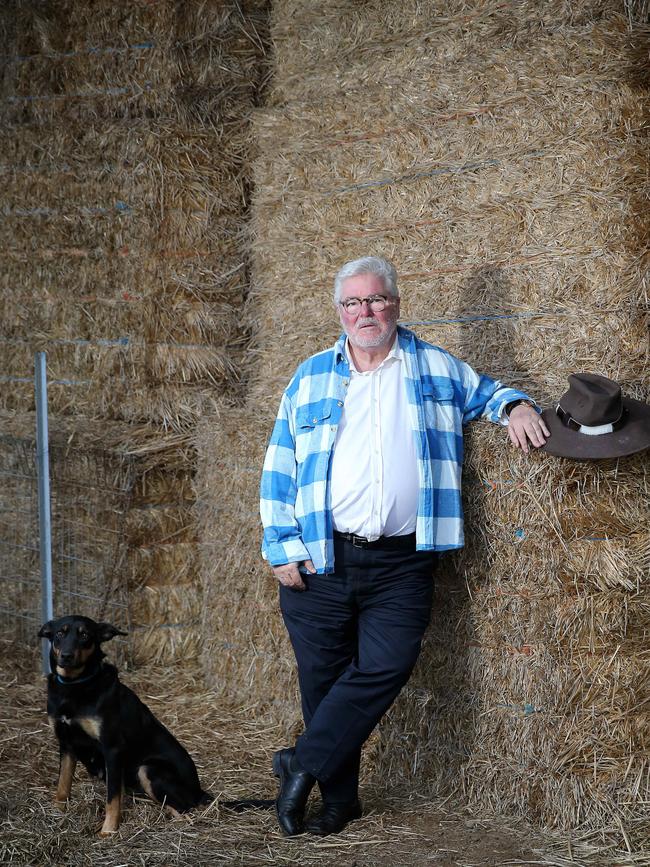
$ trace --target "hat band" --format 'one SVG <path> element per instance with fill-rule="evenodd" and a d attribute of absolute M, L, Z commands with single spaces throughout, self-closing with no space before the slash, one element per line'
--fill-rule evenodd
<path fill-rule="evenodd" d="M 566 427 L 584 435 L 593 436 L 598 436 L 615 432 L 623 426 L 626 413 L 625 407 L 623 408 L 620 416 L 615 422 L 596 426 L 591 426 L 583 425 L 574 418 L 558 404 L 556 408 L 556 413 Z"/>

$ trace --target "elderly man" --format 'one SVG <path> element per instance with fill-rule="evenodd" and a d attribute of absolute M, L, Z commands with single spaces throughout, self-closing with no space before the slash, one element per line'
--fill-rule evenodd
<path fill-rule="evenodd" d="M 415 664 L 430 615 L 433 588 L 432 575 L 437 554 L 463 545 L 461 496 L 462 426 L 479 415 L 506 426 L 511 442 L 524 451 L 544 444 L 548 431 L 534 402 L 525 394 L 475 372 L 470 366 L 397 324 L 400 306 L 395 268 L 383 258 L 367 257 L 345 264 L 335 279 L 334 299 L 345 333 L 332 348 L 308 358 L 298 369 L 284 393 L 265 459 L 261 488 L 261 515 L 264 528 L 263 552 L 279 583 L 281 609 L 297 661 L 305 729 L 293 747 L 276 752 L 272 766 L 280 782 L 275 812 L 286 836 L 306 831 L 319 835 L 336 833 L 361 815 L 358 788 L 361 747 L 407 681 Z M 306 799 L 317 780 L 323 800 L 320 812 L 305 824 Z"/>

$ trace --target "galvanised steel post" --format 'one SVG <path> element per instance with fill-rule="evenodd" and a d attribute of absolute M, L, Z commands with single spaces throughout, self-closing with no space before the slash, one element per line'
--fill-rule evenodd
<path fill-rule="evenodd" d="M 43 623 L 53 619 L 52 563 L 49 458 L 48 406 L 47 395 L 46 352 L 36 352 L 35 357 L 35 388 L 37 427 L 37 467 L 39 514 L 39 539 L 41 578 L 41 617 Z M 42 639 L 42 668 L 44 675 L 50 672 L 49 660 L 49 643 L 47 639 Z"/>

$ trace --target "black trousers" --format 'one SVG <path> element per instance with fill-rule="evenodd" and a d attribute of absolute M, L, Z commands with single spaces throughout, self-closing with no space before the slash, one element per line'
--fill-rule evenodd
<path fill-rule="evenodd" d="M 408 679 L 419 655 L 422 637 L 429 622 L 433 589 L 432 577 L 435 555 L 429 552 L 415 552 L 414 538 L 410 548 L 376 547 L 363 549 L 335 536 L 335 572 L 327 575 L 308 575 L 305 579 L 308 588 L 303 592 L 280 586 L 281 609 L 297 661 L 305 730 L 296 743 L 296 755 L 300 765 L 318 780 L 324 802 L 347 803 L 357 798 L 361 747 Z"/>

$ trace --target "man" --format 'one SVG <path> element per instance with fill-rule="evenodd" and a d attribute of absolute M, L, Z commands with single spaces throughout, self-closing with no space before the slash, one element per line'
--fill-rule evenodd
<path fill-rule="evenodd" d="M 397 325 L 400 305 L 395 268 L 383 258 L 367 257 L 345 264 L 336 277 L 334 298 L 345 334 L 334 347 L 309 358 L 298 369 L 284 393 L 265 459 L 261 488 L 261 515 L 264 528 L 263 553 L 279 582 L 281 609 L 297 660 L 305 729 L 293 748 L 277 751 L 272 766 L 281 783 L 275 809 L 284 834 L 293 835 L 306 830 L 319 836 L 337 832 L 362 813 L 357 790 L 362 745 L 411 675 L 429 619 L 433 588 L 432 575 L 436 553 L 463 546 L 461 498 L 462 424 L 481 415 L 506 425 L 512 443 L 524 451 L 544 444 L 548 431 L 534 403 L 524 394 L 476 373 L 468 365 Z M 306 799 L 317 780 L 323 803 L 319 815 L 304 824 Z"/>

